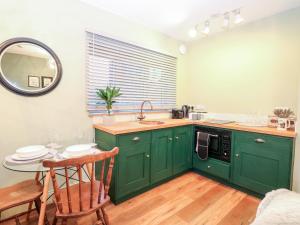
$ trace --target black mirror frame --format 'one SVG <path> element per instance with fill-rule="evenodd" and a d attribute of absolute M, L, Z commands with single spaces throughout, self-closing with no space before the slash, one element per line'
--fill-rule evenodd
<path fill-rule="evenodd" d="M 23 96 L 39 96 L 44 95 L 48 93 L 54 89 L 59 83 L 61 79 L 62 75 L 62 66 L 60 61 L 58 57 L 53 50 L 43 43 L 34 39 L 22 37 L 17 37 L 19 38 L 13 38 L 8 40 L 4 42 L 0 45 L 0 55 L 10 46 L 17 43 L 29 43 L 40 46 L 42 48 L 46 50 L 53 58 L 54 59 L 57 66 L 57 72 L 55 80 L 54 80 L 52 85 L 48 88 L 42 89 L 38 91 L 34 92 L 28 92 L 24 90 L 19 89 L 12 85 L 4 78 L 4 74 L 2 74 L 0 69 L 0 83 L 6 88 L 10 91 Z"/>

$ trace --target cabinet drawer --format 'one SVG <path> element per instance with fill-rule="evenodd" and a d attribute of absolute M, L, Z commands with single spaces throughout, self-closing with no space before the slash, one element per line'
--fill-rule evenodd
<path fill-rule="evenodd" d="M 291 138 L 280 137 L 269 135 L 254 133 L 240 132 L 236 132 L 235 135 L 235 143 L 236 143 L 235 147 L 243 149 L 255 149 L 258 151 L 271 151 L 274 153 L 286 154 L 290 154 L 292 150 L 293 142 Z"/>
<path fill-rule="evenodd" d="M 198 169 L 212 175 L 225 179 L 225 180 L 229 180 L 230 174 L 230 165 L 224 162 L 217 160 L 213 159 L 209 159 L 204 161 L 197 158 L 197 156 L 194 156 L 194 168 Z"/>
<path fill-rule="evenodd" d="M 133 146 L 143 144 L 149 144 L 151 141 L 151 132 L 138 132 L 140 133 L 135 133 L 123 135 L 120 135 L 118 139 L 119 141 L 119 146 L 128 146 L 132 147 Z"/>

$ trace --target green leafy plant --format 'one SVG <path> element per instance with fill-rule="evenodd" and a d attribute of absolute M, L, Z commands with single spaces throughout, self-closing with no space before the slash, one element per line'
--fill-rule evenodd
<path fill-rule="evenodd" d="M 103 100 L 106 104 L 106 108 L 109 116 L 111 114 L 112 104 L 116 102 L 115 99 L 116 98 L 122 95 L 120 92 L 120 88 L 112 87 L 107 86 L 106 89 L 98 89 L 96 93 L 99 98 Z"/>

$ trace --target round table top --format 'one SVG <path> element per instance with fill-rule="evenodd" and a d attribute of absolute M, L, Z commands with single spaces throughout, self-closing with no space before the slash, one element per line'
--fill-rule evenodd
<path fill-rule="evenodd" d="M 19 164 L 15 163 L 4 160 L 2 164 L 4 168 L 8 169 L 9 170 L 20 172 L 45 172 L 49 171 L 49 168 L 47 168 L 43 167 L 42 163 L 42 159 L 41 161 L 31 162 L 33 163 Z M 93 154 L 99 153 L 102 151 L 100 150 L 95 148 Z M 53 156 L 53 159 L 59 160 L 64 158 L 57 158 L 60 154 Z M 63 169 L 65 168 L 55 168 L 55 170 L 58 170 Z M 58 151 L 54 152 L 57 153 L 57 152 Z"/>
<path fill-rule="evenodd" d="M 23 164 L 16 164 L 5 161 L 3 161 L 3 166 L 7 169 L 14 171 L 21 172 L 45 172 L 49 171 L 49 168 L 44 168 L 41 162 L 37 163 Z"/>

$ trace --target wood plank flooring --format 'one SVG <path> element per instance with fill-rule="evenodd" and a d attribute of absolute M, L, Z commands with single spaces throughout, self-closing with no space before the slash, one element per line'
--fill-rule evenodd
<path fill-rule="evenodd" d="M 251 223 L 255 216 L 256 210 L 260 200 L 258 199 L 209 179 L 192 172 L 190 172 L 131 199 L 118 205 L 111 204 L 106 207 L 106 211 L 110 219 L 111 225 L 185 225 L 189 224 L 194 225 L 246 225 Z M 93 216 L 81 218 L 79 221 L 69 221 L 68 224 L 88 225 L 95 222 L 94 214 Z M 37 224 L 37 216 L 33 212 L 30 222 L 26 222 L 24 217 L 20 220 L 22 224 Z M 52 208 L 47 211 L 48 218 L 52 219 L 54 214 L 54 209 Z M 9 225 L 15 224 L 13 220 L 2 224 Z"/>

